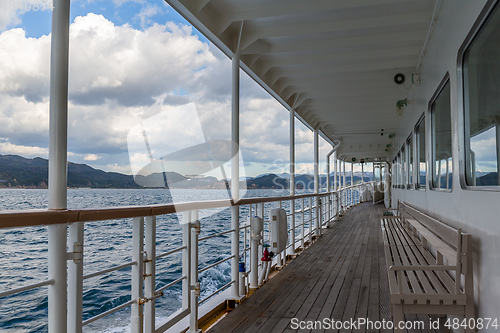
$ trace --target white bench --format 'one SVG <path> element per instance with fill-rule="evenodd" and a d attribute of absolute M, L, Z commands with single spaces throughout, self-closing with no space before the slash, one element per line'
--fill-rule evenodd
<path fill-rule="evenodd" d="M 403 330 L 396 329 L 404 314 L 431 314 L 464 315 L 467 321 L 475 316 L 474 306 L 472 256 L 471 235 L 451 227 L 431 217 L 404 203 L 398 202 L 398 217 L 385 217 L 381 220 L 391 299 L 391 306 L 396 333 Z M 474 329 L 467 328 L 466 333 L 474 332 Z"/>

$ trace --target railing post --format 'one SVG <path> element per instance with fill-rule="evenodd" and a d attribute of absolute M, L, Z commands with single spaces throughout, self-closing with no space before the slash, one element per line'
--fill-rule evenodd
<path fill-rule="evenodd" d="M 231 208 L 232 212 L 231 217 L 231 227 L 233 230 L 231 240 L 231 254 L 233 257 L 231 260 L 231 278 L 233 282 L 231 290 L 232 290 L 232 296 L 235 300 L 239 298 L 239 206 L 232 206 Z"/>
<path fill-rule="evenodd" d="M 291 211 L 290 220 L 290 230 L 291 228 L 290 237 L 290 241 L 292 246 L 291 249 L 292 254 L 296 253 L 295 252 L 295 199 L 292 199 L 290 202 L 290 213 Z"/>
<path fill-rule="evenodd" d="M 200 284 L 198 281 L 198 240 L 201 228 L 200 220 L 199 222 L 198 217 L 198 212 L 199 211 L 195 210 L 191 212 L 191 231 L 191 277 L 190 282 L 191 286 L 190 301 L 191 306 L 190 319 L 190 326 L 189 333 L 197 333 L 202 331 L 198 327 L 198 301 L 200 294 Z"/>
<path fill-rule="evenodd" d="M 302 218 L 301 233 L 301 248 L 304 249 L 305 247 L 305 210 L 304 206 L 305 204 L 305 200 L 302 196 L 301 201 L 301 214 Z"/>
<path fill-rule="evenodd" d="M 182 233 L 182 246 L 184 247 L 182 251 L 182 276 L 186 276 L 182 281 L 182 310 L 187 310 L 185 309 L 191 310 L 190 297 L 190 290 L 191 274 L 190 270 L 191 266 L 190 261 L 191 261 L 191 257 L 190 253 L 191 249 L 191 235 L 190 212 L 183 212 Z"/>
<path fill-rule="evenodd" d="M 132 285 L 131 287 L 132 299 L 136 301 L 131 306 L 131 333 L 143 333 L 143 308 L 141 303 L 143 299 L 143 259 L 144 251 L 143 253 L 144 245 L 144 217 L 137 217 L 133 219 L 132 253 L 132 260 L 136 262 L 136 264 L 132 266 Z"/>
<path fill-rule="evenodd" d="M 145 249 L 146 253 L 145 278 L 144 285 L 145 283 L 145 295 L 148 299 L 144 306 L 145 333 L 155 333 L 155 301 L 156 297 L 155 288 L 155 274 L 156 252 L 156 216 L 147 216 L 145 219 Z"/>
<path fill-rule="evenodd" d="M 337 190 L 336 195 L 336 217 L 337 221 L 339 220 L 340 216 L 340 202 L 339 193 Z"/>
<path fill-rule="evenodd" d="M 48 269 L 49 279 L 53 279 L 54 283 L 49 286 L 48 299 L 49 307 L 48 316 L 49 330 L 52 332 L 66 332 L 67 328 L 67 287 L 66 283 L 67 265 L 67 224 L 59 224 L 48 226 Z"/>
<path fill-rule="evenodd" d="M 258 203 L 257 206 L 256 211 L 256 215 L 262 218 L 263 222 L 262 241 L 261 243 L 259 240 L 259 243 L 265 244 L 264 233 L 264 227 L 265 223 L 264 216 L 264 203 Z M 259 277 L 263 268 L 262 263 L 259 259 L 262 258 L 263 254 L 263 247 L 259 245 L 258 250 L 258 260 L 257 258 L 259 270 L 258 271 L 258 275 Z"/>
<path fill-rule="evenodd" d="M 69 332 L 82 333 L 82 310 L 83 288 L 83 257 L 84 235 L 84 222 L 77 222 L 69 225 L 69 239 L 70 251 L 72 251 L 74 256 L 73 260 L 68 261 L 68 319 L 67 328 Z"/>
<path fill-rule="evenodd" d="M 322 220 L 322 201 L 320 197 L 317 197 L 315 198 L 316 202 L 316 217 L 315 221 L 316 225 L 315 232 L 315 236 L 321 236 Z"/>
<path fill-rule="evenodd" d="M 250 226 L 251 247 L 250 260 L 250 285 L 249 289 L 250 293 L 254 292 L 258 289 L 259 285 L 258 281 L 259 271 L 259 243 L 262 238 L 261 236 L 262 230 L 259 234 Z M 257 212 L 257 204 L 256 206 L 256 214 Z"/>

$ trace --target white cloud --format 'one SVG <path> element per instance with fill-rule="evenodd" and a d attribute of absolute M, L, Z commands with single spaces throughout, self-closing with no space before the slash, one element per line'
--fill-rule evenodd
<path fill-rule="evenodd" d="M 6 0 L 2 0 L 2 2 L 0 5 L 0 31 L 4 31 L 7 27 L 16 25 L 16 24 L 20 23 L 20 18 L 19 16 L 20 10 L 18 10 L 11 8 L 12 3 L 16 5 L 20 2 L 16 1 L 11 2 Z"/>
<path fill-rule="evenodd" d="M 102 158 L 102 157 L 95 154 L 89 154 L 85 155 L 83 159 L 87 161 L 96 161 Z"/>
<path fill-rule="evenodd" d="M 136 14 L 134 18 L 140 20 L 140 24 L 142 28 L 144 28 L 152 23 L 151 17 L 156 15 L 159 14 L 163 13 L 162 9 L 156 5 L 152 6 L 148 4 L 148 5 L 144 6 L 138 14 Z"/>
<path fill-rule="evenodd" d="M 77 17 L 70 27 L 70 51 L 68 145 L 70 155 L 75 162 L 100 162 L 99 166 L 108 170 L 125 170 L 130 173 L 127 154 L 127 134 L 137 124 L 174 106 L 194 102 L 206 138 L 213 140 L 230 140 L 231 98 L 231 62 L 216 48 L 200 41 L 190 27 L 169 22 L 163 25 L 154 24 L 141 32 L 128 25 L 118 26 L 102 16 L 90 13 L 83 17 Z M 27 147 L 38 148 L 40 153 L 46 153 L 48 142 L 48 112 L 50 36 L 26 38 L 23 29 L 13 29 L 0 33 L 0 120 L 2 124 L 0 138 L 8 138 L 9 145 L 0 146 L 0 153 L 28 154 Z M 287 162 L 289 157 L 288 112 L 243 73 L 241 85 L 241 146 L 245 162 L 273 163 L 277 158 Z M 312 162 L 312 135 L 309 129 L 296 125 L 297 162 Z M 178 124 L 166 122 L 159 130 L 170 134 L 179 131 Z M 142 13 L 145 20 L 158 9 L 146 9 Z M 178 136 L 173 135 L 171 144 L 175 147 Z"/>
<path fill-rule="evenodd" d="M 43 157 L 48 158 L 48 149 L 44 148 L 29 146 L 16 145 L 9 142 L 0 142 L 0 154 L 12 154 L 21 155 L 27 157 Z"/>

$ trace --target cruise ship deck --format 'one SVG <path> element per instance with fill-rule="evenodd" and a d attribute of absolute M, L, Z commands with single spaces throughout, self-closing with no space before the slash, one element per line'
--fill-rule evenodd
<path fill-rule="evenodd" d="M 305 332 L 310 330 L 294 330 L 291 321 L 294 317 L 301 321 L 321 321 L 325 318 L 347 321 L 363 318 L 373 322 L 391 321 L 389 291 L 380 222 L 385 207 L 381 204 L 374 205 L 370 202 L 365 202 L 352 208 L 314 243 L 293 260 L 278 274 L 207 332 L 213 333 L 240 332 Z M 435 332 L 429 328 L 429 317 L 425 315 L 406 315 L 405 320 L 409 322 L 422 321 L 426 324 L 424 330 L 409 330 L 409 332 Z M 366 326 L 360 326 L 352 331 L 367 332 Z M 313 330 L 309 332 L 324 332 L 324 330 Z M 389 332 L 393 330 L 380 330 Z"/>

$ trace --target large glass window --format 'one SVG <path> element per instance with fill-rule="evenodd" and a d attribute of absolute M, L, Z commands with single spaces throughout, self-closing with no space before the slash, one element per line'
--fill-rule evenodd
<path fill-rule="evenodd" d="M 407 160 L 405 146 L 403 146 L 401 150 L 401 186 L 402 188 L 406 188 L 407 180 Z"/>
<path fill-rule="evenodd" d="M 426 166 L 425 143 L 425 117 L 419 123 L 416 128 L 416 139 L 415 137 L 416 143 L 416 157 L 417 165 L 416 163 L 417 171 L 416 188 L 425 190 L 426 186 Z"/>
<path fill-rule="evenodd" d="M 413 147 L 413 138 L 414 137 L 410 136 L 407 141 L 407 145 L 408 163 L 408 188 L 413 188 L 413 164 L 414 160 Z"/>
<path fill-rule="evenodd" d="M 444 85 L 438 92 L 431 105 L 432 125 L 433 155 L 432 164 L 433 170 L 432 187 L 438 189 L 451 189 L 452 185 L 452 152 L 451 117 L 450 84 L 448 79 Z"/>
<path fill-rule="evenodd" d="M 500 6 L 497 5 L 488 18 L 464 54 L 463 72 L 464 76 L 465 141 L 466 165 L 466 180 L 468 186 L 498 186 L 500 182 L 499 162 L 500 158 L 500 53 Z"/>

